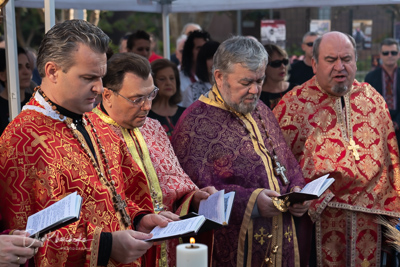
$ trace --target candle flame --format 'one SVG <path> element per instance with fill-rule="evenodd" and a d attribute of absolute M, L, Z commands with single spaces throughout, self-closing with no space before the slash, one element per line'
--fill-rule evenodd
<path fill-rule="evenodd" d="M 191 237 L 190 240 L 190 244 L 194 244 L 195 242 L 195 238 Z"/>

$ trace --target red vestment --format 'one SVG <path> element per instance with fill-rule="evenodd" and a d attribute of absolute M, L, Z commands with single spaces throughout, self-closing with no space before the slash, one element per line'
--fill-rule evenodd
<path fill-rule="evenodd" d="M 329 189 L 318 200 L 314 201 L 309 210 L 309 214 L 316 225 L 317 265 L 323 266 L 380 266 L 381 236 L 381 226 L 375 222 L 378 215 L 400 217 L 400 201 L 399 152 L 392 122 L 384 100 L 380 94 L 368 84 L 355 81 L 347 94 L 341 98 L 327 94 L 318 86 L 315 77 L 287 93 L 275 108 L 274 113 L 279 122 L 287 143 L 302 167 L 303 174 L 307 182 L 328 173 L 336 179 Z M 357 148 L 357 154 L 349 143 L 353 139 Z M 355 154 L 359 155 L 358 161 Z"/>
<path fill-rule="evenodd" d="M 98 106 L 92 111 L 108 124 L 127 146 L 133 157 L 146 174 L 148 182 L 151 188 L 154 209 L 157 209 L 157 203 L 154 198 L 158 199 L 159 203 L 163 206 L 165 210 L 171 211 L 181 216 L 188 213 L 192 198 L 195 192 L 198 188 L 191 180 L 181 167 L 176 157 L 168 137 L 165 132 L 159 121 L 150 118 L 146 118 L 146 122 L 142 127 L 129 130 L 121 127 Z M 157 266 L 174 266 L 176 263 L 176 246 L 179 244 L 178 239 L 165 241 L 167 245 L 162 244 L 158 255 L 159 261 Z"/>
<path fill-rule="evenodd" d="M 88 156 L 82 148 L 78 140 L 74 138 L 71 131 L 38 92 L 23 110 L 7 127 L 0 139 L 0 185 L 1 189 L 0 200 L 2 204 L 0 210 L 7 228 L 14 229 L 25 229 L 28 216 L 54 203 L 69 194 L 76 191 L 83 197 L 80 219 L 76 222 L 61 228 L 47 236 L 47 240 L 35 256 L 35 265 L 40 266 L 97 266 L 98 251 L 101 232 L 112 232 L 127 229 L 122 222 L 120 213 L 115 211 L 111 191 L 99 177 Z M 145 176 L 131 158 L 124 144 L 101 119 L 91 118 L 107 157 L 117 193 L 127 202 L 126 210 L 132 220 L 138 213 L 150 213 L 153 209 Z M 104 160 L 94 135 L 93 128 L 89 126 L 85 127 L 91 139 L 99 166 L 103 174 L 110 180 L 110 175 L 106 173 Z M 130 264 L 119 264 L 110 259 L 109 263 L 118 266 L 134 266 L 139 265 L 140 261 Z M 88 146 L 82 135 L 78 133 L 85 146 Z"/>

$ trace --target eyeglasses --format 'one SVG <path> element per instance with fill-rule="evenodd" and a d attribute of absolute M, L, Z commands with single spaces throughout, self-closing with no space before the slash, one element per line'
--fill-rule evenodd
<path fill-rule="evenodd" d="M 382 51 L 382 55 L 384 56 L 388 56 L 389 54 L 389 53 L 393 56 L 394 56 L 398 55 L 398 51 Z"/>
<path fill-rule="evenodd" d="M 312 47 L 314 43 L 315 42 L 309 42 L 305 43 L 308 47 Z"/>
<path fill-rule="evenodd" d="M 268 63 L 268 65 L 272 67 L 273 68 L 279 68 L 282 64 L 286 66 L 288 65 L 289 61 L 288 59 L 284 59 L 280 60 L 276 60 Z"/>
<path fill-rule="evenodd" d="M 156 96 L 159 90 L 158 86 L 157 88 L 156 86 L 153 91 L 148 95 L 147 96 L 143 96 L 139 97 L 134 100 L 132 100 L 120 94 L 116 91 L 112 90 L 114 93 L 118 95 L 132 103 L 137 106 L 142 106 L 146 100 L 153 101 Z"/>

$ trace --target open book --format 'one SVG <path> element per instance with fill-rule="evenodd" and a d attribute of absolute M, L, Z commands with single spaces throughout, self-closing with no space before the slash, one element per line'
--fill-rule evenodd
<path fill-rule="evenodd" d="M 217 192 L 209 196 L 208 199 L 201 201 L 199 207 L 199 213 L 190 213 L 184 216 L 180 216 L 181 220 L 179 221 L 170 222 L 167 227 L 162 228 L 160 227 L 155 227 L 152 232 L 153 236 L 152 238 L 145 241 L 159 241 L 172 238 L 189 236 L 219 228 L 228 224 L 232 208 L 235 192 L 224 193 L 224 189 Z"/>
<path fill-rule="evenodd" d="M 29 232 L 31 237 L 37 235 L 41 237 L 45 234 L 56 230 L 60 228 L 76 221 L 79 220 L 82 201 L 82 197 L 75 192 L 65 197 L 57 202 L 42 210 L 28 217 L 26 231 Z"/>
<path fill-rule="evenodd" d="M 330 174 L 327 174 L 323 176 L 318 178 L 307 184 L 306 185 L 300 192 L 293 192 L 282 195 L 277 198 L 284 199 L 288 198 L 287 201 L 291 203 L 289 204 L 301 203 L 305 201 L 319 198 L 328 188 L 335 180 L 334 178 L 328 178 Z"/>

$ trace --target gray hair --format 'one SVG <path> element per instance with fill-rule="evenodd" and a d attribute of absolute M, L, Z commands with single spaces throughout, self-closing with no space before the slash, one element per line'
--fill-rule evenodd
<path fill-rule="evenodd" d="M 176 41 L 176 47 L 180 46 L 179 45 L 182 41 L 186 41 L 187 39 L 187 35 L 183 34 L 179 36 Z"/>
<path fill-rule="evenodd" d="M 88 22 L 81 20 L 74 19 L 65 21 L 54 26 L 46 33 L 39 47 L 37 61 L 37 67 L 41 77 L 45 77 L 45 64 L 50 61 L 54 62 L 62 68 L 63 72 L 67 72 L 74 63 L 74 57 L 71 56 L 74 50 L 76 50 L 79 44 L 83 44 L 89 46 L 94 52 L 106 54 L 110 40 L 108 36 L 99 28 Z"/>
<path fill-rule="evenodd" d="M 323 35 L 319 37 L 315 40 L 313 47 L 313 57 L 316 62 L 317 63 L 318 63 L 319 53 L 320 44 L 324 35 Z M 358 58 L 356 46 L 356 43 L 353 37 L 350 35 L 346 33 L 341 33 L 343 34 L 349 39 L 353 47 L 355 56 L 355 60 L 356 62 Z"/>
<path fill-rule="evenodd" d="M 190 34 L 186 32 L 189 27 L 192 27 L 197 28 L 195 29 L 201 31 L 202 29 L 200 25 L 195 23 L 188 23 L 186 24 L 185 24 L 181 32 L 181 35 L 186 35 Z"/>
<path fill-rule="evenodd" d="M 240 63 L 244 67 L 252 71 L 256 71 L 262 67 L 265 67 L 268 63 L 268 54 L 265 49 L 263 45 L 259 42 L 251 38 L 240 36 L 233 36 L 222 43 L 218 48 L 213 58 L 213 65 L 212 74 L 217 69 L 226 74 L 230 73 L 234 64 Z M 214 75 L 212 78 L 214 83 L 215 83 Z"/>
<path fill-rule="evenodd" d="M 303 44 L 304 43 L 306 38 L 306 37 L 310 36 L 314 36 L 319 37 L 320 35 L 316 32 L 310 31 L 305 34 L 304 35 L 302 39 Z"/>

